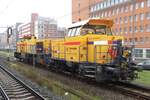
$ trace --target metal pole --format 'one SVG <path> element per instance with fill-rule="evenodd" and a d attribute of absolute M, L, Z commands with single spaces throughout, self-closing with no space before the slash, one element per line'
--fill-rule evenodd
<path fill-rule="evenodd" d="M 9 37 L 7 41 L 8 43 L 8 56 L 7 60 L 10 61 L 10 57 L 9 59 L 10 55 L 9 53 L 11 52 L 9 51 L 10 49 Z"/>
<path fill-rule="evenodd" d="M 13 28 L 9 27 L 7 29 L 7 37 L 8 49 L 8 62 L 10 59 L 10 41 L 9 40 L 12 34 L 12 29 Z"/>

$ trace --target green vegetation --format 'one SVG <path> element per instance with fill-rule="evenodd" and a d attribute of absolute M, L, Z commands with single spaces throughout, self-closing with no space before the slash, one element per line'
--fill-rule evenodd
<path fill-rule="evenodd" d="M 134 81 L 137 83 L 144 84 L 142 85 L 150 86 L 150 71 L 147 71 L 145 70 L 141 72 L 138 72 L 139 78 L 136 80 Z"/>

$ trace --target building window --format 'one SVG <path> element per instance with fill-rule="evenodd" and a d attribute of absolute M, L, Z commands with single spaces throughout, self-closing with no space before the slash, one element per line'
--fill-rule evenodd
<path fill-rule="evenodd" d="M 119 2 L 119 0 L 115 0 L 115 4 L 118 4 Z"/>
<path fill-rule="evenodd" d="M 110 1 L 112 0 L 108 0 L 107 2 L 107 6 L 110 7 Z"/>
<path fill-rule="evenodd" d="M 137 33 L 138 31 L 138 29 L 136 25 L 134 28 L 134 32 Z"/>
<path fill-rule="evenodd" d="M 106 7 L 106 2 L 103 2 L 104 6 L 105 9 Z"/>
<path fill-rule="evenodd" d="M 140 27 L 140 32 L 144 32 L 144 29 L 142 25 Z"/>
<path fill-rule="evenodd" d="M 119 14 L 119 6 L 116 11 L 117 14 Z"/>
<path fill-rule="evenodd" d="M 138 9 L 139 4 L 137 2 L 135 5 L 135 9 Z"/>
<path fill-rule="evenodd" d="M 110 0 L 110 5 L 113 6 L 114 5 L 116 0 Z"/>
<path fill-rule="evenodd" d="M 102 19 L 104 17 L 104 13 L 102 13 L 101 15 Z"/>
<path fill-rule="evenodd" d="M 113 9 L 113 15 L 115 15 L 115 9 Z"/>
<path fill-rule="evenodd" d="M 125 26 L 124 31 L 126 34 L 127 32 L 127 28 Z"/>
<path fill-rule="evenodd" d="M 120 28 L 120 34 L 122 34 L 122 28 Z"/>
<path fill-rule="evenodd" d="M 124 11 L 124 7 L 122 7 L 121 10 L 122 14 Z"/>
<path fill-rule="evenodd" d="M 128 12 L 128 6 L 125 7 L 125 12 Z"/>
<path fill-rule="evenodd" d="M 135 21 L 138 21 L 138 15 L 135 15 L 134 17 Z"/>
<path fill-rule="evenodd" d="M 120 25 L 122 22 L 122 17 L 120 17 Z"/>
<path fill-rule="evenodd" d="M 118 18 L 115 19 L 116 23 L 117 25 L 118 23 Z"/>
<path fill-rule="evenodd" d="M 147 0 L 147 7 L 150 7 L 150 0 Z"/>
<path fill-rule="evenodd" d="M 130 16 L 129 18 L 131 23 L 133 20 L 133 16 Z"/>
<path fill-rule="evenodd" d="M 111 16 L 111 11 L 109 11 L 109 16 Z"/>
<path fill-rule="evenodd" d="M 144 8 L 144 1 L 140 3 L 140 7 L 143 8 Z"/>
<path fill-rule="evenodd" d="M 101 8 L 101 3 L 98 4 L 99 8 L 100 10 Z"/>
<path fill-rule="evenodd" d="M 150 12 L 147 12 L 146 16 L 149 21 L 150 18 Z"/>
<path fill-rule="evenodd" d="M 124 23 L 127 23 L 127 17 L 125 15 L 124 19 Z"/>
<path fill-rule="evenodd" d="M 150 32 L 150 24 L 148 25 L 146 25 L 146 32 Z"/>
<path fill-rule="evenodd" d="M 90 10 L 90 12 L 93 12 L 93 7 L 91 7 Z"/>
<path fill-rule="evenodd" d="M 129 27 L 130 33 L 132 33 L 132 27 L 131 26 Z"/>
<path fill-rule="evenodd" d="M 131 3 L 130 7 L 130 11 L 133 11 L 133 5 Z"/>
<path fill-rule="evenodd" d="M 140 15 L 140 20 L 144 20 L 144 14 L 142 12 Z"/>
<path fill-rule="evenodd" d="M 97 10 L 100 10 L 99 5 L 100 4 L 95 5 L 97 6 Z"/>
<path fill-rule="evenodd" d="M 135 57 L 143 57 L 143 50 L 141 49 L 135 49 L 134 51 Z"/>
<path fill-rule="evenodd" d="M 150 58 L 150 49 L 147 49 L 146 52 L 146 58 Z"/>
<path fill-rule="evenodd" d="M 94 11 L 98 10 L 97 9 L 96 4 L 94 7 Z"/>
<path fill-rule="evenodd" d="M 107 17 L 107 12 L 105 12 L 105 17 Z"/>
<path fill-rule="evenodd" d="M 123 3 L 123 0 L 120 0 L 120 3 Z"/>
<path fill-rule="evenodd" d="M 118 33 L 118 28 L 116 28 L 116 33 Z"/>

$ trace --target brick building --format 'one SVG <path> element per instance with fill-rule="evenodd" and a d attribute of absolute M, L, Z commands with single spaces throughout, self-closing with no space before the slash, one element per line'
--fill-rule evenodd
<path fill-rule="evenodd" d="M 118 35 L 123 35 L 125 38 L 125 44 L 130 45 L 135 45 L 135 57 L 138 59 L 149 59 L 150 57 L 150 0 L 72 0 L 72 21 L 73 23 L 78 21 L 83 20 L 90 18 L 106 18 L 113 19 L 115 24 L 114 25 L 112 29 L 113 30 L 113 34 Z"/>
<path fill-rule="evenodd" d="M 30 22 L 23 24 L 19 25 L 18 30 L 19 28 L 19 32 L 18 37 L 21 38 L 26 37 L 24 36 L 29 36 L 29 37 L 34 33 L 31 32 L 32 28 L 31 30 L 32 26 L 31 28 L 31 22 Z"/>

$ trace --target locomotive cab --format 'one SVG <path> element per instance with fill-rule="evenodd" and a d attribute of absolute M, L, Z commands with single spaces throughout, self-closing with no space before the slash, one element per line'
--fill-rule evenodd
<path fill-rule="evenodd" d="M 136 76 L 132 67 L 129 60 L 126 60 L 131 56 L 124 56 L 124 54 L 129 55 L 131 55 L 126 51 L 128 50 L 124 50 L 123 41 L 123 36 L 117 36 L 112 34 L 111 27 L 113 26 L 113 22 L 112 20 L 102 19 L 88 19 L 90 20 L 80 22 L 75 24 L 70 27 L 67 35 L 65 39 L 65 44 L 66 42 L 65 48 L 67 49 L 66 52 L 66 59 L 64 59 L 68 62 L 77 63 L 79 63 L 79 73 L 87 77 L 96 78 L 97 81 L 106 80 L 133 80 Z M 68 64 L 71 65 L 70 63 Z"/>

